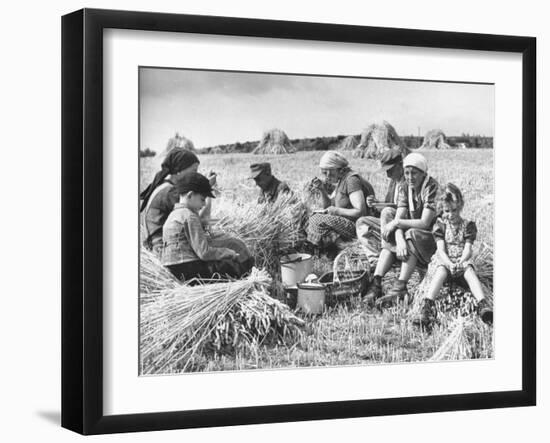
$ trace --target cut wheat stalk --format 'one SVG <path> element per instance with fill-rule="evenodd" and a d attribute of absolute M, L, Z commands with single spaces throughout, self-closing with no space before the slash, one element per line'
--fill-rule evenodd
<path fill-rule="evenodd" d="M 480 320 L 473 316 L 464 317 L 460 316 L 450 323 L 450 333 L 430 359 L 429 361 L 458 360 L 477 358 L 490 357 L 490 353 L 487 355 L 480 354 L 477 350 L 482 349 L 487 349 L 487 343 L 481 346 L 479 344 L 491 340 L 491 329 L 483 325 Z"/>
<path fill-rule="evenodd" d="M 191 370 L 203 354 L 210 352 L 234 352 L 238 350 L 251 351 L 266 340 L 271 339 L 281 342 L 297 339 L 305 322 L 293 314 L 287 306 L 272 298 L 268 292 L 271 282 L 271 278 L 266 271 L 254 268 L 246 279 L 226 281 L 195 286 L 183 285 L 155 293 L 152 302 L 142 304 L 141 318 L 141 345 L 140 354 L 142 373 L 148 374 Z"/>
<path fill-rule="evenodd" d="M 140 285 L 141 302 L 147 302 L 150 298 L 150 294 L 156 291 L 166 289 L 171 289 L 179 287 L 181 284 L 173 274 L 165 267 L 161 263 L 155 254 L 143 247 L 140 247 L 140 275 L 139 279 Z"/>
<path fill-rule="evenodd" d="M 279 257 L 289 251 L 298 247 L 305 239 L 304 227 L 308 217 L 308 210 L 305 204 L 293 194 L 281 194 L 275 202 L 266 204 L 226 202 L 222 200 L 216 205 L 217 213 L 215 217 L 218 221 L 212 226 L 213 231 L 220 231 L 228 233 L 242 239 L 255 258 L 256 267 L 267 268 L 272 275 L 278 273 Z"/>

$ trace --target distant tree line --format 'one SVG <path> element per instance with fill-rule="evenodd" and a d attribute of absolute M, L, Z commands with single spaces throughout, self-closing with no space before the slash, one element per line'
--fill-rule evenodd
<path fill-rule="evenodd" d="M 152 157 L 156 155 L 156 154 L 157 153 L 149 148 L 144 149 L 146 150 L 142 150 L 140 149 L 139 153 L 139 157 Z"/>
<path fill-rule="evenodd" d="M 337 150 L 345 135 L 332 136 L 296 139 L 291 139 L 291 142 L 298 151 L 316 151 Z M 452 136 L 445 138 L 451 146 L 456 147 L 459 143 L 463 143 L 469 148 L 493 148 L 493 137 L 489 137 L 477 135 L 462 134 L 461 136 Z M 205 153 L 251 153 L 259 143 L 259 139 L 255 141 L 239 142 L 208 147 L 201 149 L 200 152 Z M 417 149 L 422 145 L 424 137 L 420 136 L 409 135 L 400 137 L 404 144 L 411 149 Z"/>
<path fill-rule="evenodd" d="M 292 139 L 290 140 L 293 146 L 299 151 L 322 151 L 334 149 L 337 149 L 339 144 L 345 137 L 345 135 L 337 135 L 339 136 L 319 137 L 312 138 Z M 250 153 L 255 149 L 259 142 L 257 139 L 256 141 L 238 142 L 230 144 L 218 145 L 205 148 L 199 150 L 203 153 Z"/>
<path fill-rule="evenodd" d="M 493 137 L 489 137 L 477 135 L 462 134 L 461 136 L 452 136 L 446 137 L 446 142 L 453 147 L 456 147 L 462 143 L 468 148 L 491 149 L 493 148 Z M 400 137 L 407 148 L 412 149 L 417 149 L 422 145 L 424 138 L 423 136 L 418 136 L 411 135 Z"/>

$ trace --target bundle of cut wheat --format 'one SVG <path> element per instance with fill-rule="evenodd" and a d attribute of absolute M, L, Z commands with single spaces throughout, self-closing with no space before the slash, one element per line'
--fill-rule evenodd
<path fill-rule="evenodd" d="M 297 151 L 290 141 L 286 133 L 280 129 L 276 128 L 265 132 L 262 138 L 255 149 L 251 152 L 254 154 L 291 154 Z"/>
<path fill-rule="evenodd" d="M 341 142 L 338 147 L 338 150 L 352 151 L 356 148 L 360 141 L 360 136 L 358 135 L 350 135 L 345 138 Z"/>
<path fill-rule="evenodd" d="M 141 246 L 140 257 L 140 290 L 142 302 L 149 302 L 152 293 L 159 290 L 172 289 L 179 287 L 180 283 L 170 271 L 161 264 L 156 255 L 149 251 L 145 248 Z"/>
<path fill-rule="evenodd" d="M 422 145 L 418 149 L 422 150 L 429 149 L 453 149 L 446 141 L 446 137 L 442 130 L 438 129 L 434 129 L 427 132 L 423 140 Z"/>
<path fill-rule="evenodd" d="M 405 157 L 409 152 L 409 150 L 404 144 L 393 126 L 386 121 L 381 121 L 370 125 L 361 133 L 360 142 L 356 145 L 355 152 L 363 158 L 379 159 L 383 152 L 387 151 L 389 149 L 399 149 Z"/>
<path fill-rule="evenodd" d="M 141 373 L 148 374 L 196 370 L 202 355 L 209 352 L 228 352 L 254 350 L 256 346 L 267 340 L 275 340 L 279 342 L 298 338 L 305 323 L 293 314 L 287 306 L 270 297 L 268 290 L 272 278 L 263 270 L 258 270 L 254 268 L 246 279 L 193 286 L 184 285 L 174 288 L 158 291 L 150 303 L 142 304 L 140 321 L 141 325 L 140 358 Z"/>
<path fill-rule="evenodd" d="M 492 329 L 483 325 L 478 318 L 470 316 L 468 317 L 459 317 L 450 323 L 450 333 L 430 359 L 430 361 L 455 360 L 459 360 L 477 358 L 492 358 Z"/>
<path fill-rule="evenodd" d="M 282 194 L 274 203 L 268 204 L 243 203 L 236 205 L 234 201 L 228 202 L 221 201 L 215 205 L 219 214 L 214 218 L 219 218 L 213 227 L 213 231 L 219 230 L 234 235 L 243 240 L 255 258 L 256 267 L 267 268 L 271 273 L 275 272 L 279 265 L 279 257 L 300 245 L 305 239 L 305 232 L 304 227 L 308 217 L 308 208 L 299 198 L 292 194 Z"/>

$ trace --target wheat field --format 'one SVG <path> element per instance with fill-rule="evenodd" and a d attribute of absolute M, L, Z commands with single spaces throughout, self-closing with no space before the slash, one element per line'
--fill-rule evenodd
<path fill-rule="evenodd" d="M 440 322 L 430 334 L 413 327 L 406 307 L 399 305 L 381 312 L 366 311 L 360 300 L 351 300 L 347 304 L 328 309 L 320 316 L 307 319 L 307 326 L 300 339 L 291 343 L 264 343 L 252 351 L 206 355 L 193 366 L 195 371 L 241 370 L 317 366 L 324 366 L 427 361 L 433 356 L 449 336 L 456 323 L 456 314 L 440 315 Z M 238 205 L 254 200 L 258 192 L 253 181 L 248 179 L 250 163 L 270 161 L 274 175 L 287 182 L 295 192 L 302 192 L 309 181 L 319 173 L 318 163 L 323 151 L 314 151 L 285 155 L 223 154 L 200 155 L 199 172 L 215 171 L 218 175 L 218 184 L 221 194 L 213 203 L 213 214 L 216 215 L 216 205 L 227 208 L 228 203 Z M 462 190 L 465 200 L 464 217 L 475 221 L 478 228 L 478 242 L 492 246 L 494 225 L 493 150 L 469 150 L 423 151 L 429 163 L 429 173 L 441 184 L 452 182 Z M 467 348 L 458 358 L 493 358 L 493 329 L 484 324 L 473 314 L 469 319 L 470 328 L 465 332 Z M 387 184 L 386 174 L 377 172 L 377 162 L 353 157 L 349 153 L 345 153 L 353 169 L 361 173 L 373 186 L 377 196 L 384 197 Z M 140 158 L 140 188 L 144 189 L 159 168 L 161 158 Z M 324 259 L 315 259 L 314 270 L 317 274 L 330 269 L 331 263 Z M 395 277 L 395 272 L 388 272 L 383 285 L 388 286 Z M 182 368 L 174 364 L 166 369 L 166 373 L 180 372 Z M 419 284 L 414 275 L 408 287 Z"/>

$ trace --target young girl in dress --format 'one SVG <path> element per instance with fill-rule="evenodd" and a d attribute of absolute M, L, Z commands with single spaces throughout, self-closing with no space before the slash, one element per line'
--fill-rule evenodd
<path fill-rule="evenodd" d="M 444 192 L 439 201 L 441 213 L 433 227 L 433 233 L 437 246 L 437 250 L 429 264 L 428 273 L 433 276 L 428 292 L 424 296 L 420 313 L 413 321 L 416 325 L 428 328 L 432 325 L 436 317 L 435 300 L 445 282 L 450 280 L 459 281 L 469 288 L 476 300 L 478 313 L 483 321 L 488 324 L 492 324 L 493 312 L 486 299 L 479 279 L 476 274 L 475 267 L 471 259 L 473 251 L 473 244 L 477 235 L 477 228 L 474 221 L 469 221 L 461 217 L 461 212 L 464 206 L 464 200 L 461 192 L 456 185 L 450 183 L 445 186 Z"/>

